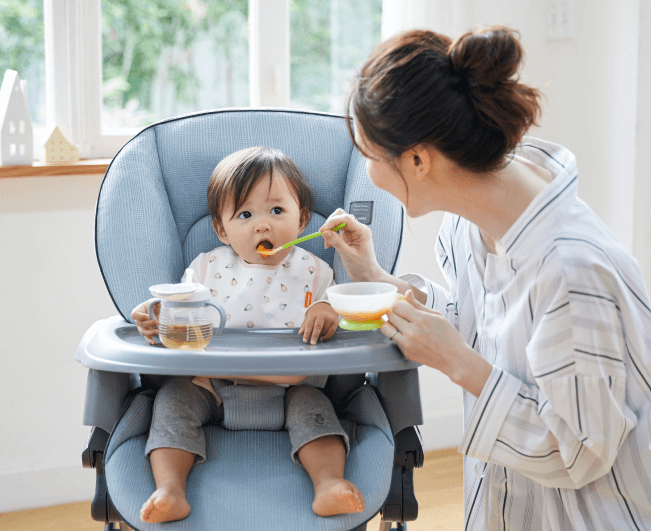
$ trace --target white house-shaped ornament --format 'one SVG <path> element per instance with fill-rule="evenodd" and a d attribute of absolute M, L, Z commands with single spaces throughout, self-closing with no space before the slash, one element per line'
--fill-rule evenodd
<path fill-rule="evenodd" d="M 33 133 L 31 121 L 29 115 L 26 96 L 21 88 L 19 75 L 16 71 L 7 69 L 0 90 L 0 165 L 33 165 Z"/>
<path fill-rule="evenodd" d="M 78 148 L 67 141 L 58 127 L 53 127 L 45 137 L 45 141 L 40 148 L 39 158 L 41 162 L 52 163 L 66 163 L 75 162 L 79 160 Z"/>

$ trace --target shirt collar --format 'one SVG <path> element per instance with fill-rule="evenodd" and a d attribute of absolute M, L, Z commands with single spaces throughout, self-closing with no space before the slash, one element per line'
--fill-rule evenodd
<path fill-rule="evenodd" d="M 501 242 L 505 255 L 500 256 L 483 252 L 483 244 L 478 226 L 468 223 L 468 238 L 476 269 L 483 281 L 485 288 L 490 291 L 500 290 L 516 273 L 521 263 L 527 261 L 544 247 L 543 242 L 550 237 L 550 230 L 569 209 L 576 197 L 577 185 L 576 157 L 564 147 L 535 138 L 524 136 L 520 145 L 516 148 L 515 153 L 550 171 L 554 178 L 532 201 L 521 215 L 503 236 Z"/>
<path fill-rule="evenodd" d="M 542 248 L 542 244 L 550 235 L 550 231 L 570 209 L 572 203 L 576 200 L 577 184 L 577 175 L 576 160 L 574 154 L 562 146 L 531 137 L 525 136 L 516 150 L 517 154 L 548 170 L 554 175 L 554 179 L 538 194 L 534 198 L 522 214 L 503 236 L 501 240 L 506 256 L 517 261 L 526 260 Z"/>

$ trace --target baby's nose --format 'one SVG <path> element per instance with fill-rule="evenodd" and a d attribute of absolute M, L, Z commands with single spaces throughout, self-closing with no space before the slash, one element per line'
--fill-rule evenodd
<path fill-rule="evenodd" d="M 270 223 L 266 220 L 261 220 L 256 226 L 256 232 L 266 232 L 270 231 L 271 226 Z"/>

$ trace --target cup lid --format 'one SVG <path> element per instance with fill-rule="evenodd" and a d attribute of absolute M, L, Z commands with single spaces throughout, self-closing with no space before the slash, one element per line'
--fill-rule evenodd
<path fill-rule="evenodd" d="M 202 284 L 189 282 L 174 284 L 160 284 L 152 286 L 149 289 L 151 294 L 155 297 L 170 301 L 185 301 L 189 302 L 204 301 L 209 299 L 209 289 Z M 194 271 L 189 267 L 185 272 L 186 279 L 193 279 Z"/>

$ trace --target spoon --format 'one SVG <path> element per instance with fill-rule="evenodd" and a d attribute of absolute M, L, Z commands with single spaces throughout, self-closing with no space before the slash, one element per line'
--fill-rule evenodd
<path fill-rule="evenodd" d="M 271 250 L 264 248 L 261 244 L 256 250 L 257 252 L 265 257 L 271 256 L 281 250 L 286 249 L 292 246 L 307 240 L 317 237 L 322 236 L 323 232 L 315 232 L 315 233 L 302 237 L 290 242 L 285 244 L 280 247 Z M 336 232 L 340 230 L 345 227 L 345 222 L 337 226 L 330 229 Z"/>

